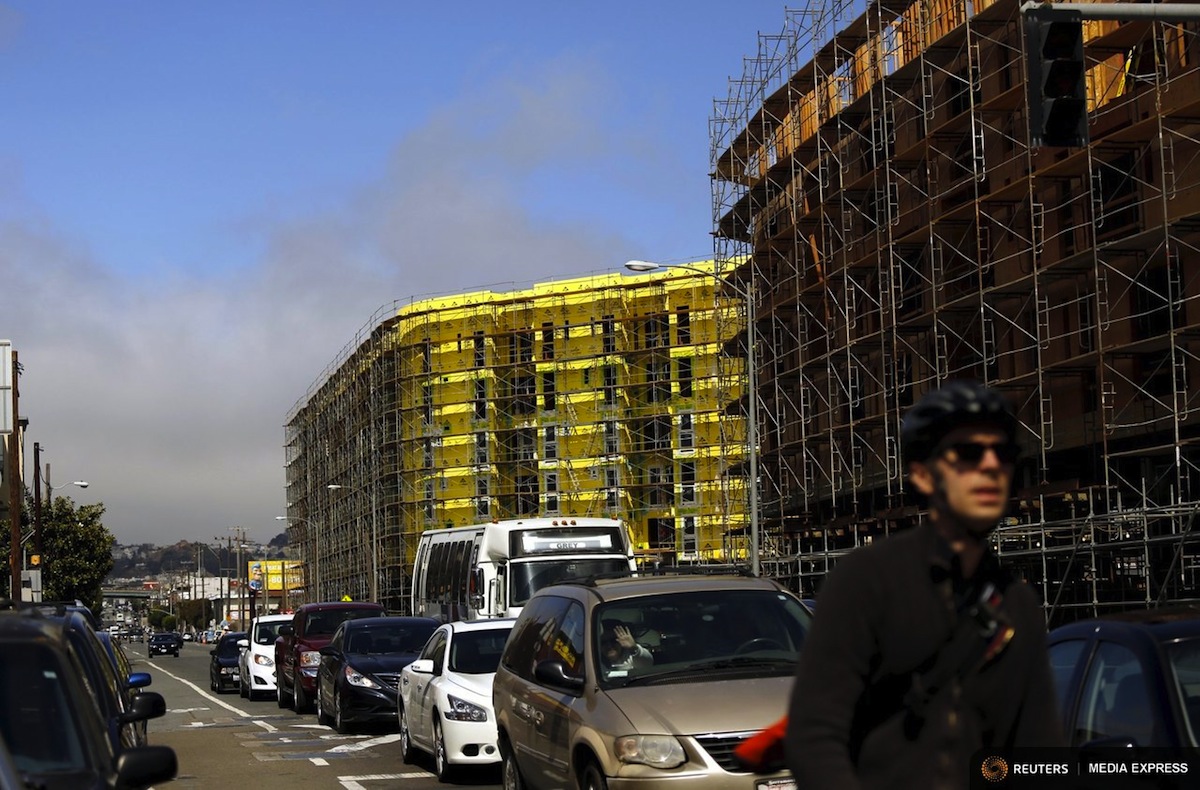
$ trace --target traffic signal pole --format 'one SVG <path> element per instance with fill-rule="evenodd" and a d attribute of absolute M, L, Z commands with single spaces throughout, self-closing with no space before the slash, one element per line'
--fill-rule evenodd
<path fill-rule="evenodd" d="M 1132 3 L 1068 3 L 1026 2 L 1021 7 L 1027 60 L 1029 122 L 1030 143 L 1034 146 L 1085 146 L 1088 141 L 1088 96 L 1086 80 L 1087 66 L 1084 53 L 1083 20 L 1147 20 L 1169 22 L 1200 20 L 1200 4 Z"/>
<path fill-rule="evenodd" d="M 1036 9 L 1053 14 L 1077 13 L 1081 19 L 1126 20 L 1149 19 L 1153 21 L 1165 21 L 1170 22 L 1200 20 L 1200 4 L 1136 3 L 1069 3 L 1065 2 L 1041 3 L 1031 1 L 1023 4 L 1020 11 L 1024 14 Z"/>

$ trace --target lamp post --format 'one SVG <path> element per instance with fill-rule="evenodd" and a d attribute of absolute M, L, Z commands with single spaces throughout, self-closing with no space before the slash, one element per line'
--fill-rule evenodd
<path fill-rule="evenodd" d="M 316 528 L 312 522 L 302 517 L 291 517 L 284 515 L 277 515 L 274 520 L 289 522 L 297 522 L 306 525 L 306 539 L 304 543 L 307 556 L 303 558 L 305 566 L 305 587 L 308 595 L 316 595 L 310 600 L 319 601 L 324 600 L 320 593 L 321 580 L 320 575 L 320 551 L 314 548 Z M 284 574 L 283 587 L 287 587 L 286 568 Z M 312 529 L 314 535 L 307 536 L 307 529 Z"/>
<path fill-rule="evenodd" d="M 49 462 L 45 464 L 44 477 L 42 472 L 41 459 L 42 445 L 38 442 L 34 442 L 34 483 L 33 554 L 37 556 L 38 571 L 45 567 L 45 557 L 43 549 L 43 531 L 41 485 L 43 481 L 46 486 L 46 502 L 48 506 L 53 507 L 53 487 L 51 483 L 51 468 Z M 85 489 L 89 487 L 89 482 L 82 480 L 77 480 L 63 485 L 72 485 Z"/>
<path fill-rule="evenodd" d="M 749 465 L 749 503 L 751 571 L 754 577 L 760 576 L 760 533 L 757 460 L 758 449 L 756 341 L 756 309 L 754 281 L 752 276 L 744 289 L 729 280 L 723 279 L 713 272 L 685 264 L 670 264 L 631 260 L 624 264 L 625 268 L 635 272 L 648 272 L 660 269 L 681 269 L 705 275 L 737 292 L 747 305 L 747 392 L 748 402 L 746 433 L 747 452 Z"/>
<path fill-rule="evenodd" d="M 375 488 L 371 486 L 371 510 L 372 514 L 371 525 L 371 568 L 370 591 L 371 601 L 379 602 L 378 591 L 378 550 L 377 527 L 377 510 L 375 500 Z M 336 484 L 328 484 L 327 490 L 356 490 L 346 486 Z"/>

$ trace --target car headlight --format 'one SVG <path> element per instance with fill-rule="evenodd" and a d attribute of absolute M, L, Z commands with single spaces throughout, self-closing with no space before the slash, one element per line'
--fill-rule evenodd
<path fill-rule="evenodd" d="M 269 667 L 273 667 L 274 662 L 272 657 L 264 654 L 254 654 L 253 659 L 254 663 L 261 666 Z"/>
<path fill-rule="evenodd" d="M 483 722 L 488 720 L 487 709 L 452 695 L 447 695 L 448 708 L 444 713 L 445 719 L 456 721 L 462 721 Z"/>
<path fill-rule="evenodd" d="M 318 651 L 303 651 L 300 656 L 299 666 L 303 668 L 310 668 L 319 667 L 321 656 Z"/>
<path fill-rule="evenodd" d="M 381 686 L 351 666 L 347 665 L 344 669 L 344 674 L 347 681 L 352 685 L 368 688 L 379 689 Z"/>
<path fill-rule="evenodd" d="M 658 768 L 673 768 L 682 764 L 687 760 L 682 746 L 675 737 L 667 735 L 631 735 L 617 738 L 614 745 L 617 758 L 623 762 L 649 765 Z"/>

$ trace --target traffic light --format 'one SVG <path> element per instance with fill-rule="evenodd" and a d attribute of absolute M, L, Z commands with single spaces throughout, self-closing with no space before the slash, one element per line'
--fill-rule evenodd
<path fill-rule="evenodd" d="M 1028 95 L 1031 146 L 1085 146 L 1088 140 L 1087 113 L 1086 66 L 1084 58 L 1082 14 L 1077 10 L 1047 4 L 1023 10 L 1028 70 Z"/>

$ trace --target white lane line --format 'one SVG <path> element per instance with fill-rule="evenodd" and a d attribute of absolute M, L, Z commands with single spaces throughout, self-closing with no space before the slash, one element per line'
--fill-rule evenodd
<path fill-rule="evenodd" d="M 255 719 L 254 715 L 246 711 L 227 703 L 223 700 L 213 696 L 208 690 L 204 689 L 188 680 L 173 673 L 156 663 L 147 656 L 146 662 L 159 671 L 191 688 L 205 698 L 231 712 L 246 718 Z M 260 720 L 252 722 L 270 732 L 275 732 L 276 728 Z M 178 712 L 185 712 L 204 709 L 185 709 Z"/>
<path fill-rule="evenodd" d="M 361 751 L 376 746 L 384 745 L 398 741 L 400 738 L 400 733 L 396 733 L 374 738 L 372 738 L 355 743 L 342 745 L 334 747 L 328 750 L 330 752 L 344 753 Z"/>

